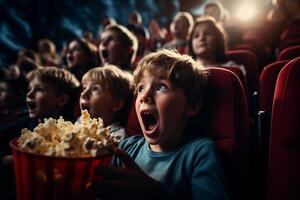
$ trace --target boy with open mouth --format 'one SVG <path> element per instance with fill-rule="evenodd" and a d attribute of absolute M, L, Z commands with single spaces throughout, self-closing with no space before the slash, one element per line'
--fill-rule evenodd
<path fill-rule="evenodd" d="M 188 131 L 187 123 L 189 118 L 197 114 L 201 109 L 203 96 L 207 80 L 207 74 L 203 67 L 188 56 L 169 50 L 161 50 L 144 57 L 138 65 L 134 73 L 134 84 L 136 92 L 136 109 L 139 122 L 144 136 L 135 136 L 127 138 L 120 143 L 120 149 L 115 149 L 116 158 L 113 162 L 114 166 L 110 167 L 99 167 L 95 173 L 102 175 L 105 179 L 94 183 L 95 194 L 101 198 L 108 199 L 216 199 L 228 199 L 222 167 L 218 160 L 215 144 L 211 139 L 199 136 L 192 136 Z"/>
<path fill-rule="evenodd" d="M 126 133 L 125 128 L 127 121 L 127 113 L 131 104 L 131 100 L 132 94 L 131 88 L 132 74 L 129 73 L 120 69 L 114 65 L 107 64 L 102 67 L 97 67 L 92 69 L 85 73 L 82 79 L 82 85 L 83 89 L 81 93 L 80 100 L 80 106 L 81 110 L 87 110 L 92 118 L 102 118 L 104 127 L 109 127 L 110 133 L 122 139 L 126 137 Z"/>

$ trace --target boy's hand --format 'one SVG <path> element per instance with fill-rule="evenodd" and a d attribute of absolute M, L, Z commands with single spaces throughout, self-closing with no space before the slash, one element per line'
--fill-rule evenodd
<path fill-rule="evenodd" d="M 114 153 L 123 163 L 123 168 L 117 167 L 109 167 L 99 166 L 95 171 L 96 175 L 104 176 L 104 180 L 99 181 L 93 183 L 93 187 L 95 196 L 104 199 L 152 199 L 156 196 L 159 189 L 159 183 L 144 173 L 134 161 L 134 160 L 123 151 L 119 149 L 115 148 Z"/>

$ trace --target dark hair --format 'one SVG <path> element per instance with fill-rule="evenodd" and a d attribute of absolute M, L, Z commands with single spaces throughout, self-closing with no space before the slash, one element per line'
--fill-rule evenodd
<path fill-rule="evenodd" d="M 193 50 L 192 45 L 192 39 L 195 31 L 198 26 L 202 24 L 207 24 L 212 30 L 216 37 L 216 49 L 215 56 L 216 58 L 220 63 L 228 61 L 228 59 L 226 55 L 227 43 L 227 37 L 225 32 L 222 27 L 218 26 L 215 21 L 214 18 L 210 17 L 201 17 L 197 19 L 196 20 L 193 27 L 188 44 L 188 49 L 189 55 L 190 55 L 194 58 L 196 58 L 196 56 Z"/>

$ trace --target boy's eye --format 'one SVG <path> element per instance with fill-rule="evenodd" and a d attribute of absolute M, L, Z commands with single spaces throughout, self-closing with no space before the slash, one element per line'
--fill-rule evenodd
<path fill-rule="evenodd" d="M 33 90 L 36 92 L 43 92 L 45 89 L 41 87 L 38 87 Z"/>
<path fill-rule="evenodd" d="M 145 86 L 141 85 L 137 87 L 137 92 L 138 94 L 143 92 L 144 91 L 144 87 Z"/>
<path fill-rule="evenodd" d="M 101 92 L 101 87 L 97 85 L 95 86 L 93 86 L 91 91 L 94 93 L 98 93 Z"/>
<path fill-rule="evenodd" d="M 168 88 L 165 84 L 161 83 L 156 86 L 156 91 L 160 92 L 164 92 L 168 91 Z"/>

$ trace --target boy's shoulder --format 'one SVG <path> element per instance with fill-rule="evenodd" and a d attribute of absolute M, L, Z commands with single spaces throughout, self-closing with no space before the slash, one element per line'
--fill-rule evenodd
<path fill-rule="evenodd" d="M 145 138 L 141 135 L 134 135 L 136 136 L 131 136 L 126 138 L 120 142 L 119 147 L 125 150 L 126 149 L 131 147 L 132 148 L 136 147 L 140 147 L 146 143 Z"/>
<path fill-rule="evenodd" d="M 184 146 L 185 150 L 186 149 L 192 150 L 191 149 L 196 152 L 203 152 L 201 153 L 212 151 L 216 151 L 216 145 L 214 141 L 211 138 L 207 137 L 195 137 L 188 141 Z"/>

